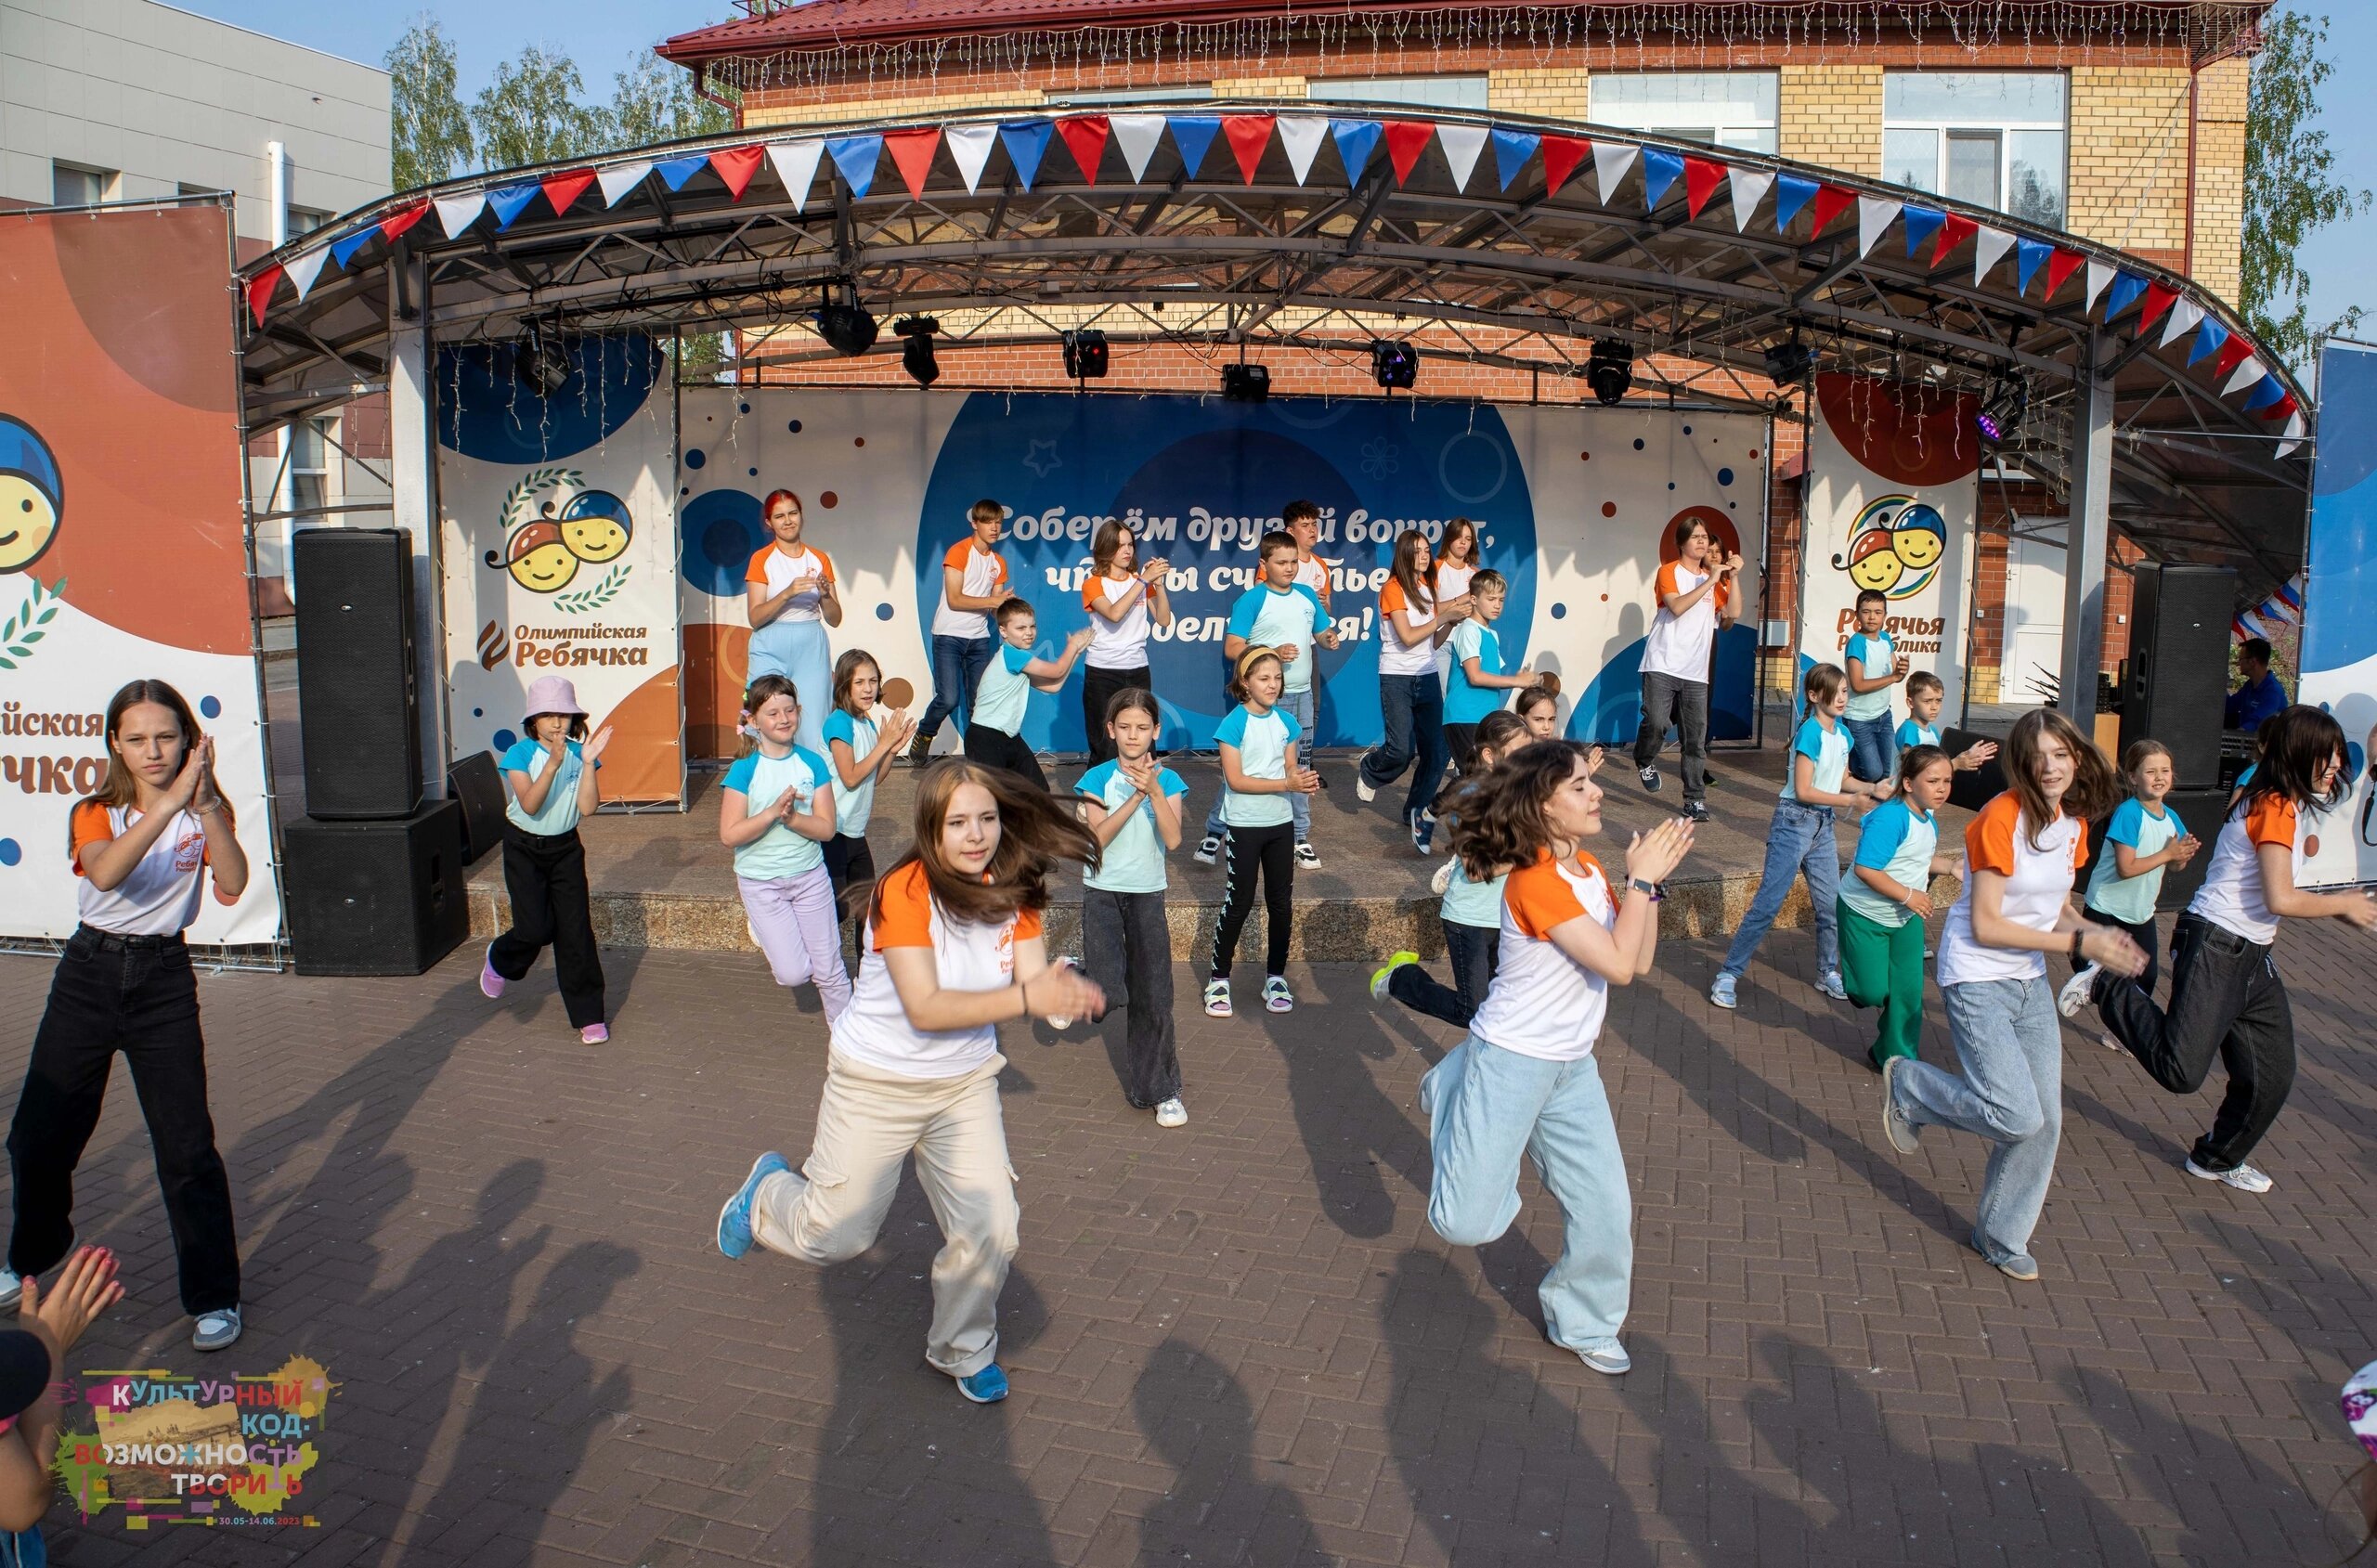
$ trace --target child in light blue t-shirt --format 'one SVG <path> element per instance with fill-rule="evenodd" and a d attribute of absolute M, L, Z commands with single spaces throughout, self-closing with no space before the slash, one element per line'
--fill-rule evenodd
<path fill-rule="evenodd" d="M 2175 762 L 2166 747 L 2153 740 L 2140 740 L 2130 745 L 2121 761 L 2132 793 L 2113 811 L 2084 899 L 2087 910 L 2127 931 L 2147 954 L 2147 966 L 2136 981 L 2150 997 L 2160 972 L 2155 912 L 2165 871 L 2187 865 L 2202 846 L 2164 801 L 2175 784 Z"/>
<path fill-rule="evenodd" d="M 833 668 L 833 709 L 821 727 L 835 787 L 837 833 L 824 846 L 825 860 L 840 919 L 851 918 L 850 889 L 872 885 L 877 874 L 866 836 L 876 787 L 902 756 L 918 726 L 903 708 L 877 719 L 876 711 L 881 685 L 879 665 L 865 650 L 850 649 L 838 657 Z M 863 921 L 853 934 L 854 944 L 864 941 Z"/>
<path fill-rule="evenodd" d="M 1300 762 L 1297 750 L 1305 731 L 1281 705 L 1282 662 L 1275 651 L 1256 644 L 1244 649 L 1236 660 L 1230 693 L 1240 703 L 1215 730 L 1222 777 L 1227 879 L 1203 1001 L 1207 1016 L 1227 1017 L 1233 1013 L 1229 977 L 1239 939 L 1251 912 L 1258 878 L 1263 888 L 1266 916 L 1265 1004 L 1272 1012 L 1289 1012 L 1294 1000 L 1284 973 L 1292 920 L 1292 888 L 1295 865 L 1290 801 L 1318 789 L 1318 775 Z"/>
<path fill-rule="evenodd" d="M 591 899 L 578 823 L 598 806 L 597 772 L 613 732 L 606 728 L 588 738 L 588 723 L 570 680 L 542 676 L 529 687 L 524 738 L 502 752 L 499 765 L 507 786 L 503 867 L 513 922 L 486 950 L 480 989 L 489 999 L 500 998 L 509 983 L 521 979 L 547 944 L 553 948 L 556 975 L 569 1021 L 586 1045 L 607 1042 L 605 984 L 591 921 Z"/>
<path fill-rule="evenodd" d="M 1449 641 L 1450 656 L 1444 708 L 1444 735 L 1454 764 L 1465 773 L 1476 747 L 1478 726 L 1488 714 L 1501 709 L 1512 691 L 1529 687 L 1535 677 L 1525 664 L 1506 672 L 1499 635 L 1491 625 L 1500 616 L 1507 598 L 1507 580 L 1497 571 L 1487 569 L 1475 572 L 1467 588 L 1473 603 L 1470 616 L 1456 628 Z"/>
<path fill-rule="evenodd" d="M 1955 771 L 1945 752 L 1925 743 L 1902 750 L 1897 794 L 1864 816 L 1850 875 L 1841 882 L 1838 914 L 1844 986 L 1856 1006 L 1879 1008 L 1881 1017 L 1868 1062 L 1879 1071 L 1890 1057 L 1917 1058 L 1924 999 L 1925 921 L 1932 912 L 1929 891 L 1933 876 L 1955 870 L 1955 859 L 1938 855 L 1937 810 L 1946 801 Z"/>
<path fill-rule="evenodd" d="M 1098 865 L 1085 872 L 1082 919 L 1085 969 L 1105 991 L 1110 1013 L 1126 1009 L 1124 1096 L 1135 1108 L 1153 1110 L 1159 1127 L 1177 1127 L 1187 1121 L 1176 1042 L 1170 938 L 1165 905 L 1168 875 L 1164 856 L 1181 843 L 1185 782 L 1152 756 L 1163 720 L 1153 694 L 1135 686 L 1117 693 L 1107 704 L 1104 723 L 1116 755 L 1090 769 L 1075 786 L 1101 850 Z"/>
<path fill-rule="evenodd" d="M 1855 609 L 1857 628 L 1842 650 L 1848 695 L 1843 716 L 1851 743 L 1849 774 L 1869 784 L 1892 779 L 1896 769 L 1896 737 L 1892 718 L 1891 689 L 1908 674 L 1887 628 L 1890 599 L 1880 591 L 1868 589 L 1858 593 Z"/>
<path fill-rule="evenodd" d="M 731 765 L 721 784 L 720 838 L 733 851 L 736 880 L 753 939 L 767 957 L 777 983 L 788 987 L 813 982 L 829 1023 L 847 1007 L 852 991 L 839 951 L 838 911 L 823 847 L 838 831 L 832 766 L 823 758 L 796 745 L 800 708 L 793 682 L 782 675 L 763 675 L 748 686 L 744 706 L 749 716 L 753 747 Z"/>

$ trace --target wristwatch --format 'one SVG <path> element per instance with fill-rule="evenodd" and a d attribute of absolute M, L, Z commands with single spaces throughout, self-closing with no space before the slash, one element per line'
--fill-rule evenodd
<path fill-rule="evenodd" d="M 1660 901 L 1664 896 L 1664 884 L 1651 881 L 1638 877 L 1630 877 L 1629 885 L 1631 888 L 1644 892 L 1654 902 Z"/>

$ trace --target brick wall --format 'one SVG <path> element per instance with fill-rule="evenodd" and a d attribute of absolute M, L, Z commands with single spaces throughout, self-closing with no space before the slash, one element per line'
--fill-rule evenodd
<path fill-rule="evenodd" d="M 1786 65 L 1778 68 L 1778 137 L 1781 155 L 1868 177 L 1880 176 L 1885 65 L 1880 64 L 1827 63 L 1809 65 Z"/>
<path fill-rule="evenodd" d="M 2239 58 L 2215 62 L 2196 76 L 2195 180 L 2189 274 L 2227 300 L 2236 301 L 2241 288 L 2241 243 L 2244 184 L 2249 62 Z"/>
<path fill-rule="evenodd" d="M 2067 225 L 2073 234 L 2140 254 L 2172 268 L 2183 266 L 2187 251 L 2189 71 L 2183 66 L 2076 66 L 2070 71 Z"/>

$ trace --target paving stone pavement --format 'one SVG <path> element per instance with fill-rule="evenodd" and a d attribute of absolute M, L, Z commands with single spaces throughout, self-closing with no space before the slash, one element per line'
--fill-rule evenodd
<path fill-rule="evenodd" d="M 215 1113 L 240 1215 L 251 1328 L 230 1361 L 253 1373 L 305 1351 L 339 1384 L 306 1501 L 319 1530 L 131 1532 L 52 1512 L 52 1549 L 69 1564 L 1331 1563 L 2027 1564 L 2319 1562 L 2342 1557 L 2335 1492 L 2356 1459 L 2333 1405 L 2341 1376 L 2377 1351 L 2376 948 L 2331 924 L 2289 929 L 2281 951 L 2306 1045 L 2303 1077 L 2262 1157 L 2280 1185 L 2263 1199 L 2188 1179 L 2177 1163 L 2211 1101 L 2171 1098 L 2080 1030 L 2067 1032 L 2067 1139 L 2030 1287 L 1988 1271 L 1965 1245 L 1982 1147 L 1936 1131 L 1906 1160 L 1881 1140 L 1864 1019 L 1814 994 L 1811 940 L 1778 934 L 1729 1015 L 1701 998 L 1716 952 L 1673 943 L 1654 979 L 1617 997 L 1603 1050 L 1638 1203 L 1632 1374 L 1607 1380 L 1544 1341 L 1533 1289 L 1559 1228 L 1530 1176 L 1518 1226 L 1482 1251 L 1446 1246 L 1424 1225 L 1429 1162 L 1415 1090 L 1450 1032 L 1371 1004 L 1353 966 L 1296 971 L 1297 1012 L 1181 1022 L 1191 1123 L 1170 1133 L 1124 1108 L 1098 1035 L 1008 1032 L 1005 1108 L 1023 1208 L 1022 1250 L 1002 1311 L 1010 1401 L 971 1407 L 920 1361 L 935 1230 L 911 1179 L 873 1251 L 823 1271 L 762 1253 L 728 1264 L 710 1245 L 715 1210 L 760 1148 L 804 1153 L 823 1069 L 822 1019 L 773 987 L 755 958 L 610 952 L 616 1039 L 578 1047 L 541 965 L 500 1005 L 476 993 L 472 952 L 414 980 L 203 978 Z M 82 1234 L 120 1249 L 135 1295 L 79 1347 L 79 1367 L 223 1370 L 189 1351 L 143 1130 L 121 1072 L 79 1184 Z M 21 1075 L 49 965 L 0 958 L 0 1075 Z M 1926 1055 L 1948 1060 L 1935 1000 Z"/>

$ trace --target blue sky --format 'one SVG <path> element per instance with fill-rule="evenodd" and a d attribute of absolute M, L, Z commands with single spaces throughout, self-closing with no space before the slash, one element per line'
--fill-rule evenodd
<path fill-rule="evenodd" d="M 741 15 L 729 0 L 485 0 L 471 5 L 390 0 L 173 0 L 186 8 L 351 58 L 378 63 L 413 16 L 434 14 L 456 45 L 465 99 L 484 84 L 495 64 L 531 42 L 565 47 L 578 63 L 592 95 L 606 96 L 612 75 L 662 37 Z M 2321 320 L 2356 303 L 2371 310 L 2362 337 L 2377 336 L 2377 214 L 2317 234 L 2303 252 L 2314 279 L 2313 309 Z M 2324 0 L 2305 8 L 2331 16 L 2329 55 L 2337 66 L 2322 95 L 2332 107 L 2377 101 L 2377 6 L 2357 0 Z M 2352 136 L 2332 107 L 2324 119 L 2345 165 L 2340 176 L 2355 188 L 2377 187 L 2377 141 Z"/>

